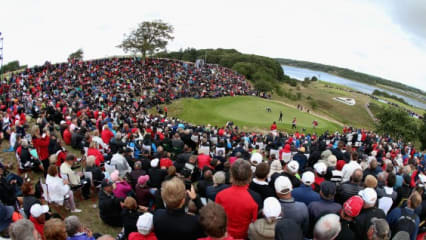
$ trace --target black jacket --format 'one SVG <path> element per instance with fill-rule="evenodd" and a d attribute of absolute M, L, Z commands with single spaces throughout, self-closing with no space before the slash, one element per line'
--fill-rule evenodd
<path fill-rule="evenodd" d="M 363 189 L 363 187 L 357 184 L 350 182 L 345 182 L 337 187 L 336 202 L 342 204 L 351 197 L 357 195 L 359 191 Z"/>
<path fill-rule="evenodd" d="M 205 236 L 204 232 L 201 225 L 200 225 L 198 216 L 194 216 L 186 214 L 183 208 L 179 209 L 160 209 L 155 211 L 153 220 L 154 230 L 158 240 L 173 240 L 177 239 L 194 240 Z"/>
<path fill-rule="evenodd" d="M 149 183 L 149 187 L 150 186 L 154 188 L 161 188 L 161 184 L 166 176 L 167 175 L 167 171 L 159 168 L 158 167 L 156 168 L 152 168 L 148 170 L 148 173 L 150 177 Z"/>
<path fill-rule="evenodd" d="M 125 237 L 124 239 L 127 239 L 129 234 L 132 232 L 137 232 L 137 228 L 136 225 L 138 218 L 138 217 L 142 214 L 136 210 L 130 210 L 124 207 L 121 213 L 122 221 L 124 229 Z"/>
<path fill-rule="evenodd" d="M 341 230 L 339 234 L 336 238 L 336 240 L 355 240 L 356 238 L 354 231 L 352 230 L 354 226 L 354 223 L 352 222 L 347 221 L 343 219 L 341 219 Z"/>
<path fill-rule="evenodd" d="M 35 203 L 41 204 L 39 200 L 34 196 L 30 195 L 28 196 L 24 196 L 23 199 L 23 206 L 24 212 L 29 219 L 30 215 L 30 210 L 32 206 L 32 205 L 37 204 Z"/>
<path fill-rule="evenodd" d="M 104 174 L 100 168 L 96 166 L 91 166 L 93 167 L 88 167 L 87 166 L 86 171 L 92 172 L 92 177 L 95 185 L 97 185 L 101 183 L 105 176 L 104 175 Z"/>
<path fill-rule="evenodd" d="M 105 223 L 112 226 L 122 226 L 121 214 L 122 208 L 121 210 L 120 199 L 117 198 L 112 194 L 109 195 L 102 190 L 102 191 L 99 192 L 99 206 L 100 216 L 104 223 Z"/>
<path fill-rule="evenodd" d="M 268 185 L 264 185 L 258 184 L 252 181 L 249 186 L 249 190 L 250 189 L 258 193 L 262 199 L 262 203 L 267 197 L 275 197 L 275 193 L 273 189 Z"/>
<path fill-rule="evenodd" d="M 371 219 L 374 217 L 383 219 L 387 219 L 385 213 L 381 209 L 373 207 L 373 208 L 362 209 L 361 213 L 355 218 L 356 223 L 354 226 L 354 231 L 357 237 L 357 239 L 368 239 L 367 234 L 368 230 L 371 225 Z"/>

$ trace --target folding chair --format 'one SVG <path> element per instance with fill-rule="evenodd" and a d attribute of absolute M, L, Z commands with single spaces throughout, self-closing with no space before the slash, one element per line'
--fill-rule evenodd
<path fill-rule="evenodd" d="M 56 202 L 51 200 L 49 196 L 48 185 L 45 183 L 44 182 L 42 178 L 40 178 L 40 182 L 43 193 L 42 196 L 46 201 L 51 209 L 55 210 L 56 214 L 57 213 L 63 218 L 68 214 L 63 206 L 63 202 L 61 203 Z"/>
<path fill-rule="evenodd" d="M 70 181 L 69 182 L 69 178 L 68 174 L 62 173 L 61 174 L 62 179 L 66 180 L 66 182 L 67 180 L 70 186 L 70 189 L 75 193 L 75 197 L 79 199 L 81 202 L 83 199 L 82 195 L 81 190 L 83 186 L 83 185 L 79 184 L 81 185 L 72 185 Z"/>

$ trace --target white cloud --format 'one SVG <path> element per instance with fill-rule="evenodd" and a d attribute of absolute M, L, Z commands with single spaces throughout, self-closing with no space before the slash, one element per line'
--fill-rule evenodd
<path fill-rule="evenodd" d="M 238 0 L 230 1 L 220 0 L 211 2 L 199 1 L 174 1 L 170 0 L 146 1 L 78 0 L 72 1 L 29 0 L 25 1 L 5 1 L 2 5 L 2 13 L 0 17 L 0 30 L 5 36 L 5 48 L 4 52 L 6 61 L 18 60 L 29 65 L 42 64 L 46 59 L 53 62 L 65 61 L 69 54 L 79 48 L 83 48 L 86 58 L 95 58 L 123 54 L 121 50 L 115 47 L 123 39 L 123 34 L 128 32 L 140 22 L 144 20 L 162 19 L 175 26 L 175 40 L 169 44 L 169 49 L 174 50 L 187 47 L 204 48 L 234 48 L 242 52 L 253 53 L 267 56 L 300 59 L 345 67 L 372 74 L 418 87 L 426 91 L 426 69 L 420 65 L 426 61 L 426 50 L 424 44 L 416 44 L 394 20 L 389 12 L 368 1 L 315 0 L 283 1 L 246 1 Z"/>

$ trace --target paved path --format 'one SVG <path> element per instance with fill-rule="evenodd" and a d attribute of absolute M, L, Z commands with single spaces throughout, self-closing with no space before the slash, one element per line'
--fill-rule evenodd
<path fill-rule="evenodd" d="M 311 110 L 310 111 L 309 115 L 310 114 L 317 117 L 322 118 L 329 121 L 337 124 L 341 126 L 345 126 L 344 125 L 343 123 L 332 118 L 328 116 L 316 113 Z M 292 108 L 297 109 L 297 107 L 291 104 L 284 102 L 276 100 L 271 100 L 273 99 L 269 100 L 280 104 L 282 104 Z"/>
<path fill-rule="evenodd" d="M 371 111 L 369 107 L 368 107 L 370 103 L 371 102 L 368 102 L 365 104 L 365 108 L 369 115 L 375 123 L 377 120 L 374 115 Z"/>

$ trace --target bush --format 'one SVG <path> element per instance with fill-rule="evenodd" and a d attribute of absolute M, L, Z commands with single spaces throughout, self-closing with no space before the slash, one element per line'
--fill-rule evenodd
<path fill-rule="evenodd" d="M 316 101 L 312 99 L 312 100 L 309 101 L 309 103 L 312 109 L 315 110 L 318 106 L 317 102 Z"/>

